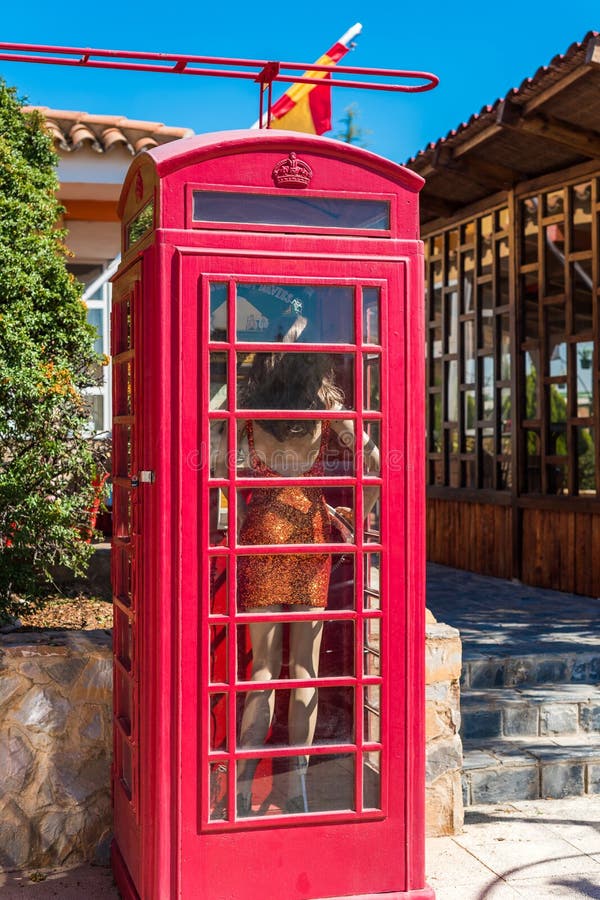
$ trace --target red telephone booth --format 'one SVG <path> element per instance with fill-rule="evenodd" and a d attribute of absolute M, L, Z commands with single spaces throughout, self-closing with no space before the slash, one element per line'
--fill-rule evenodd
<path fill-rule="evenodd" d="M 173 143 L 139 155 L 130 169 L 121 198 L 124 257 L 113 288 L 114 442 L 114 871 L 123 897 L 145 900 L 314 900 L 326 898 L 433 898 L 424 880 L 424 722 L 423 361 L 422 249 L 418 239 L 418 175 L 364 150 L 316 136 L 261 130 L 211 134 Z"/>

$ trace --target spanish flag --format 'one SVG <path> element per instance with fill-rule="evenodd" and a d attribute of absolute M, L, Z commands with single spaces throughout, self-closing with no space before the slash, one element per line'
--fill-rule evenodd
<path fill-rule="evenodd" d="M 305 77 L 324 78 L 324 85 L 302 84 L 293 85 L 272 105 L 270 128 L 283 129 L 321 135 L 332 128 L 331 117 L 331 91 L 328 72 L 311 70 L 305 73 Z M 362 31 L 362 25 L 358 22 L 350 29 L 323 55 L 317 60 L 316 65 L 335 65 L 351 48 L 351 40 Z"/>

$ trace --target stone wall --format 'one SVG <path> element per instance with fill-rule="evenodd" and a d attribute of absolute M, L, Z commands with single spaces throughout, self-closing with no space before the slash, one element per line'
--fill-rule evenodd
<path fill-rule="evenodd" d="M 107 860 L 111 835 L 110 764 L 112 749 L 112 664 L 110 632 L 104 631 L 58 631 L 0 634 L 0 867 L 8 869 L 67 865 L 83 860 Z M 426 658 L 427 785 L 426 790 L 427 834 L 435 835 L 456 833 L 462 826 L 462 799 L 461 784 L 462 748 L 458 734 L 461 646 L 457 630 L 432 621 L 427 625 Z"/>
<path fill-rule="evenodd" d="M 462 743 L 459 735 L 460 715 L 461 642 L 458 630 L 445 624 L 436 622 L 433 616 L 428 612 L 426 631 L 426 828 L 428 837 L 459 833 L 463 824 L 463 800 L 461 783 L 462 763 Z"/>
<path fill-rule="evenodd" d="M 108 857 L 112 823 L 110 793 L 112 662 L 110 633 L 105 631 L 54 631 L 9 634 L 0 636 L 0 866 L 7 869 L 58 866 L 82 860 L 105 861 Z"/>

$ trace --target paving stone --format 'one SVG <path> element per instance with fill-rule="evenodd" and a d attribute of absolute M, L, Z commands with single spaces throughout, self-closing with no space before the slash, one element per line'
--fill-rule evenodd
<path fill-rule="evenodd" d="M 504 685 L 504 666 L 502 661 L 494 660 L 489 660 L 480 662 L 472 662 L 469 667 L 469 683 L 471 688 L 499 687 Z"/>
<path fill-rule="evenodd" d="M 588 793 L 593 794 L 600 794 L 600 764 L 590 764 L 587 766 L 588 780 Z"/>
<path fill-rule="evenodd" d="M 581 764 L 549 764 L 542 766 L 541 797 L 559 798 L 585 794 L 585 766 Z"/>
<path fill-rule="evenodd" d="M 568 669 L 567 664 L 564 660 L 558 659 L 543 659 L 535 664 L 535 682 L 539 684 L 544 683 L 558 683 L 568 681 Z"/>

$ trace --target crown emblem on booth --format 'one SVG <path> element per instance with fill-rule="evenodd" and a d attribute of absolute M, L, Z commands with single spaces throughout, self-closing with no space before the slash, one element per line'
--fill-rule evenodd
<path fill-rule="evenodd" d="M 308 164 L 302 160 L 297 158 L 296 153 L 292 151 L 287 158 L 277 163 L 272 172 L 273 181 L 277 187 L 289 187 L 306 188 L 310 183 L 313 174 L 312 170 Z"/>

